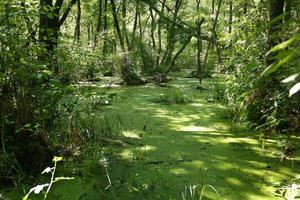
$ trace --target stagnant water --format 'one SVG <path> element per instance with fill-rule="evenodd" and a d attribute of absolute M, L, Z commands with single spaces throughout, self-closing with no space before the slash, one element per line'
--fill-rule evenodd
<path fill-rule="evenodd" d="M 120 145 L 114 145 L 106 146 L 104 150 L 108 161 L 107 173 L 101 164 L 95 166 L 87 164 L 89 159 L 101 160 L 101 157 L 85 158 L 85 161 L 77 161 L 78 165 L 70 165 L 67 169 L 63 167 L 59 168 L 58 175 L 72 176 L 70 168 L 79 169 L 85 166 L 89 174 L 80 176 L 75 173 L 75 180 L 56 182 L 49 195 L 49 199 L 75 200 L 80 199 L 119 199 L 123 200 L 160 199 L 181 199 L 186 187 L 193 186 L 210 185 L 218 192 L 222 199 L 235 200 L 257 199 L 262 200 L 282 198 L 276 196 L 276 190 L 282 186 L 290 184 L 290 180 L 296 177 L 300 172 L 299 155 L 293 160 L 279 161 L 275 154 L 278 149 L 276 140 L 265 140 L 263 147 L 256 132 L 246 131 L 226 118 L 228 112 L 227 108 L 218 103 L 208 102 L 206 97 L 210 96 L 210 90 L 196 90 L 197 80 L 189 78 L 176 78 L 169 83 L 169 87 L 161 87 L 151 84 L 143 86 L 114 88 L 107 90 L 108 94 L 113 92 L 116 96 L 110 105 L 96 111 L 109 114 L 116 113 L 122 121 L 123 127 L 122 133 L 127 141 L 124 146 Z M 182 90 L 193 101 L 185 104 L 174 104 L 168 105 L 154 102 L 159 96 L 175 90 Z M 217 199 L 217 194 L 208 186 L 205 191 L 206 199 Z M 211 84 L 210 80 L 205 82 L 203 87 L 209 89 Z M 92 90 L 98 91 L 106 89 L 96 87 Z M 11 191 L 11 196 L 21 193 Z M 94 151 L 101 151 L 101 148 L 95 148 Z M 111 181 L 109 185 L 107 174 Z"/>

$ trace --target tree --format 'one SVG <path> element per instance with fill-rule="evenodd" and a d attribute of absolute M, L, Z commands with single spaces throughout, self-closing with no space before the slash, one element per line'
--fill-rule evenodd
<path fill-rule="evenodd" d="M 281 39 L 278 35 L 278 31 L 280 31 L 280 26 L 283 22 L 283 20 L 280 16 L 283 14 L 284 4 L 284 0 L 269 0 L 270 12 L 269 11 L 270 17 L 270 23 L 268 33 L 268 49 L 272 49 L 276 44 L 280 43 Z M 273 59 L 274 54 L 269 54 L 266 59 L 267 66 L 273 63 L 274 61 L 274 57 Z"/>
<path fill-rule="evenodd" d="M 44 45 L 48 52 L 48 53 L 52 53 L 57 46 L 58 44 L 59 34 L 60 28 L 66 19 L 72 7 L 76 2 L 78 0 L 71 0 L 61 16 L 60 14 L 64 0 L 57 0 L 54 5 L 52 0 L 40 0 L 40 6 L 39 33 L 39 41 L 41 45 Z"/>

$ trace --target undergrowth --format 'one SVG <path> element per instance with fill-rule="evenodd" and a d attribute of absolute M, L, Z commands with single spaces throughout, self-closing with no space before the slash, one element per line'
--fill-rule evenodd
<path fill-rule="evenodd" d="M 184 104 L 191 103 L 193 100 L 187 93 L 180 89 L 174 89 L 168 90 L 165 94 L 161 95 L 154 99 L 152 100 L 156 103 L 167 104 L 167 105 L 174 104 Z"/>

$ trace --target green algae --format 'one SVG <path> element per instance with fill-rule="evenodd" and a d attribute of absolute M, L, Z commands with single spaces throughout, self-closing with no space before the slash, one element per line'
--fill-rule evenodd
<path fill-rule="evenodd" d="M 175 78 L 166 89 L 152 84 L 136 87 L 122 87 L 110 89 L 107 93 L 116 94 L 111 104 L 100 111 L 106 113 L 118 113 L 122 120 L 124 128 L 123 135 L 130 143 L 124 147 L 118 146 L 110 146 L 105 149 L 113 155 L 108 158 L 109 164 L 108 170 L 112 185 L 108 187 L 108 180 L 103 166 L 95 166 L 90 172 L 89 177 L 76 176 L 74 181 L 57 183 L 49 195 L 49 199 L 120 199 L 124 200 L 141 199 L 181 199 L 181 194 L 187 185 L 211 184 L 220 194 L 222 199 L 235 200 L 258 199 L 262 200 L 275 199 L 276 184 L 284 180 L 290 180 L 300 173 L 299 155 L 292 161 L 281 162 L 273 155 L 273 151 L 276 147 L 276 141 L 270 139 L 265 141 L 265 149 L 262 149 L 257 134 L 242 130 L 234 131 L 228 128 L 229 120 L 222 117 L 227 110 L 224 106 L 216 103 L 208 103 L 205 99 L 210 91 L 198 91 L 192 86 L 197 84 L 197 79 Z M 153 98 L 166 94 L 175 87 L 185 91 L 193 100 L 191 103 L 166 105 L 153 102 Z M 207 192 L 207 199 L 216 199 L 216 195 L 212 192 Z M 102 93 L 104 89 L 95 87 L 91 89 Z M 209 88 L 209 83 L 205 82 L 204 87 Z"/>

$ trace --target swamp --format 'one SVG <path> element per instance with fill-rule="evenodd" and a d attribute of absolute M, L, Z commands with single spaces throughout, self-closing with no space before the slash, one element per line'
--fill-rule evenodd
<path fill-rule="evenodd" d="M 41 200 L 45 199 L 68 200 L 204 200 L 208 199 L 237 200 L 267 200 L 280 199 L 293 200 L 300 199 L 300 31 L 300 2 L 295 0 L 91 0 L 0 0 L 0 200 Z"/>

